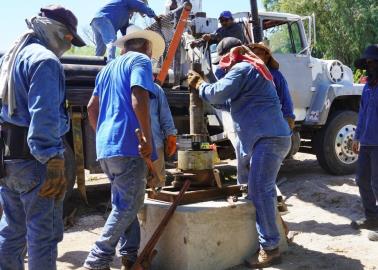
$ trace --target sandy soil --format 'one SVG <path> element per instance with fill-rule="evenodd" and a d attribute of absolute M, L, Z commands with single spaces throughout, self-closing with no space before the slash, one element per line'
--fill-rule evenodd
<path fill-rule="evenodd" d="M 378 269 L 378 242 L 370 242 L 367 238 L 367 231 L 358 232 L 350 228 L 349 224 L 351 219 L 362 217 L 362 209 L 360 200 L 354 180 L 355 176 L 329 176 L 318 165 L 314 156 L 305 154 L 297 154 L 293 160 L 286 161 L 280 173 L 279 180 L 287 179 L 281 184 L 280 188 L 285 197 L 290 211 L 283 217 L 295 235 L 293 241 L 285 255 L 283 264 L 271 269 L 295 270 L 320 269 L 331 269 L 350 270 L 367 269 L 371 270 Z M 91 246 L 98 237 L 105 220 L 103 215 L 106 205 L 103 201 L 102 205 L 98 205 L 94 208 L 79 211 L 74 226 L 66 231 L 63 242 L 59 246 L 58 269 L 79 269 L 86 257 Z M 115 259 L 112 269 L 119 269 L 119 259 Z M 231 270 L 245 270 L 244 266 L 236 266 Z"/>

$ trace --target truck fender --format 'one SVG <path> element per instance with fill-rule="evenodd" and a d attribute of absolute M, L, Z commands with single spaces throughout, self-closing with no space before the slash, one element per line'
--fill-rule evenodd
<path fill-rule="evenodd" d="M 324 125 L 327 121 L 330 110 L 335 99 L 340 97 L 351 96 L 361 96 L 362 94 L 363 85 L 359 84 L 355 84 L 348 86 L 343 85 L 339 84 L 332 84 L 327 87 L 316 89 L 316 93 L 313 97 L 310 108 L 308 110 L 304 123 L 304 125 Z"/>

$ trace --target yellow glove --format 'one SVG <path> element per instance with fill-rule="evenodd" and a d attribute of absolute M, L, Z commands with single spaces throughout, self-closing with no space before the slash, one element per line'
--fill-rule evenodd
<path fill-rule="evenodd" d="M 49 198 L 58 199 L 62 199 L 64 195 L 66 190 L 67 184 L 65 177 L 65 172 L 64 159 L 52 158 L 47 163 L 47 168 L 46 179 L 39 193 L 39 196 Z"/>
<path fill-rule="evenodd" d="M 287 121 L 290 128 L 292 131 L 295 127 L 295 120 L 289 117 L 287 117 L 286 120 Z"/>
<path fill-rule="evenodd" d="M 201 75 L 198 73 L 192 70 L 190 70 L 188 74 L 188 83 L 189 87 L 193 88 L 194 89 L 198 90 L 200 86 L 204 81 Z"/>

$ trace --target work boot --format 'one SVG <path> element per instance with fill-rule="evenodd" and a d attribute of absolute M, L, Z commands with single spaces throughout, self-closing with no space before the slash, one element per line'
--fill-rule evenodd
<path fill-rule="evenodd" d="M 371 231 L 370 233 L 369 231 L 368 238 L 371 242 L 372 241 L 378 241 L 378 231 Z"/>
<path fill-rule="evenodd" d="M 351 226 L 352 228 L 357 230 L 361 229 L 378 230 L 378 218 L 366 218 L 358 220 L 357 221 L 353 221 L 351 222 Z"/>
<path fill-rule="evenodd" d="M 277 249 L 270 250 L 266 250 L 262 249 L 257 253 L 253 255 L 251 259 L 245 261 L 246 268 L 247 267 L 253 269 L 257 269 L 269 267 L 278 264 L 280 264 L 282 260 L 281 255 L 279 248 L 275 248 Z"/>
<path fill-rule="evenodd" d="M 123 256 L 122 259 L 122 265 L 121 270 L 131 270 L 133 265 L 134 265 L 135 262 L 128 260 L 129 259 L 125 256 Z"/>

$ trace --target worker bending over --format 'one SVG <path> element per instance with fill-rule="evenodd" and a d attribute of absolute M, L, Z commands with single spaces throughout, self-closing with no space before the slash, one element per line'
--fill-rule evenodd
<path fill-rule="evenodd" d="M 2 142 L 1 154 L 4 155 L 5 164 L 1 164 L 0 195 L 0 203 L 3 207 L 4 211 L 0 224 L 0 269 L 5 270 L 24 269 L 24 258 L 26 247 L 28 255 L 28 270 L 56 270 L 57 245 L 63 238 L 62 206 L 67 183 L 64 174 L 65 168 L 63 155 L 65 148 L 62 139 L 69 129 L 69 120 L 65 105 L 66 90 L 64 72 L 59 59 L 72 45 L 85 46 L 84 42 L 77 34 L 77 20 L 72 12 L 58 5 L 51 5 L 40 9 L 40 14 L 27 21 L 29 31 L 20 37 L 2 59 L 0 71 L 0 93 L 2 104 L 0 115 Z"/>
<path fill-rule="evenodd" d="M 115 58 L 115 52 L 116 48 L 114 44 L 117 38 L 117 32 L 122 29 L 126 29 L 129 24 L 129 20 L 134 12 L 138 12 L 147 15 L 148 17 L 158 19 L 154 11 L 146 5 L 145 1 L 139 0 L 111 0 L 97 12 L 91 22 L 91 26 L 94 33 L 96 48 L 95 56 L 103 56 L 107 50 L 107 54 L 108 62 Z"/>
<path fill-rule="evenodd" d="M 214 105 L 222 105 L 227 104 L 230 108 L 231 114 L 240 142 L 240 152 L 242 156 L 251 156 L 248 180 L 248 198 L 253 201 L 256 209 L 256 217 L 257 229 L 259 236 L 260 250 L 245 262 L 252 268 L 266 267 L 280 262 L 281 258 L 279 248 L 280 236 L 276 221 L 276 195 L 275 182 L 281 163 L 291 147 L 290 129 L 282 115 L 280 103 L 273 82 L 272 76 L 264 63 L 245 46 L 240 46 L 232 49 L 230 53 L 222 57 L 220 64 L 226 71 L 226 76 L 215 83 L 211 84 L 204 82 L 200 75 L 193 71 L 189 73 L 188 81 L 190 86 L 198 90 L 202 99 Z"/>
<path fill-rule="evenodd" d="M 122 269 L 129 269 L 137 259 L 140 240 L 140 229 L 137 214 L 144 202 L 147 168 L 144 159 L 156 159 L 156 154 L 154 149 L 150 122 L 149 97 L 156 95 L 152 72 L 151 57 L 158 59 L 163 53 L 165 46 L 163 38 L 155 32 L 143 30 L 136 26 L 130 26 L 127 30 L 127 34 L 114 44 L 125 49 L 125 54 L 117 58 L 100 71 L 96 79 L 95 89 L 88 106 L 89 120 L 92 127 L 96 129 L 96 147 L 97 157 L 103 170 L 111 181 L 111 194 L 112 210 L 104 226 L 101 236 L 95 243 L 84 264 L 85 269 L 108 269 L 115 253 L 115 248 L 119 242 L 120 248 L 119 252 L 122 257 Z M 135 131 L 139 127 L 145 138 L 145 142 L 139 144 Z"/>

